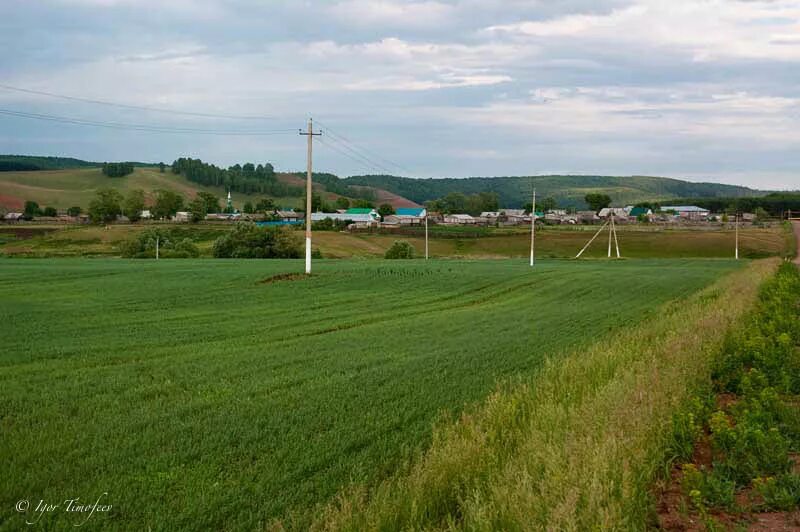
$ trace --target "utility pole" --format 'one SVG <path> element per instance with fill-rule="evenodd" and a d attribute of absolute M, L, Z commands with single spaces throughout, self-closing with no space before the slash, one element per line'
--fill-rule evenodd
<path fill-rule="evenodd" d="M 313 133 L 313 120 L 309 117 L 308 128 L 307 132 L 299 131 L 299 135 L 307 136 L 307 171 L 306 196 L 305 243 L 305 274 L 311 274 L 311 225 L 312 203 L 312 163 L 313 137 L 322 135 L 322 133 Z"/>
<path fill-rule="evenodd" d="M 159 260 L 159 251 L 160 237 L 157 236 L 156 244 L 156 248 L 155 259 L 158 260 Z"/>
<path fill-rule="evenodd" d="M 530 261 L 530 266 L 533 267 L 535 263 L 535 216 L 536 194 L 535 187 L 533 187 L 532 199 L 531 218 L 531 238 Z"/>
<path fill-rule="evenodd" d="M 738 260 L 739 258 L 739 216 L 738 211 L 735 215 L 735 259 Z"/>
<path fill-rule="evenodd" d="M 428 231 L 428 212 L 426 207 L 425 216 L 425 259 L 428 260 L 429 256 L 429 252 Z"/>

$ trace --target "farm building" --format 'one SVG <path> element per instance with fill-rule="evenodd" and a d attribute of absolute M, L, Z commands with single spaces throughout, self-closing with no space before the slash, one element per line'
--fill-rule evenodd
<path fill-rule="evenodd" d="M 176 222 L 187 222 L 189 221 L 191 216 L 189 212 L 183 211 L 178 211 L 172 219 Z"/>
<path fill-rule="evenodd" d="M 469 225 L 476 224 L 477 220 L 469 214 L 450 214 L 444 216 L 443 223 L 451 225 Z"/>
<path fill-rule="evenodd" d="M 152 214 L 150 210 L 142 210 L 140 213 L 140 219 L 145 220 L 149 220 L 153 218 Z"/>
<path fill-rule="evenodd" d="M 382 221 L 382 225 L 391 226 L 398 226 L 401 224 L 401 220 L 399 216 L 395 215 L 386 215 L 388 216 L 384 216 Z"/>
<path fill-rule="evenodd" d="M 592 223 L 597 221 L 601 218 L 593 211 L 577 211 L 577 217 L 578 221 L 582 223 Z"/>
<path fill-rule="evenodd" d="M 660 211 L 665 212 L 674 211 L 679 217 L 689 219 L 707 219 L 711 211 L 695 206 L 662 206 Z"/>
<path fill-rule="evenodd" d="M 3 217 L 4 221 L 9 222 L 17 222 L 22 220 L 24 215 L 23 213 L 15 212 L 12 212 L 8 213 Z"/>
<path fill-rule="evenodd" d="M 424 222 L 427 212 L 425 208 L 397 208 L 395 215 L 398 219 L 401 225 L 410 225 L 421 224 Z"/>

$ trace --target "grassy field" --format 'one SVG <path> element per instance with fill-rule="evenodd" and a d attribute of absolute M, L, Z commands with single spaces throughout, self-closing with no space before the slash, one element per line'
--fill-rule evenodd
<path fill-rule="evenodd" d="M 71 496 L 92 500 L 105 491 L 113 512 L 95 517 L 97 527 L 121 529 L 249 529 L 265 527 L 276 517 L 303 529 L 332 497 L 350 485 L 374 486 L 432 444 L 432 425 L 487 397 L 503 379 L 537 374 L 548 359 L 557 361 L 567 352 L 604 344 L 601 339 L 682 306 L 676 302 L 744 264 L 718 260 L 596 262 L 542 262 L 534 272 L 521 261 L 444 262 L 319 261 L 314 277 L 279 281 L 273 276 L 301 270 L 300 261 L 235 261 L 11 260 L 0 260 L 0 321 L 4 330 L 0 370 L 0 456 L 4 456 L 4 473 L 0 479 L 0 528 L 14 529 L 24 525 L 13 504 L 20 499 L 59 501 Z M 40 518 L 48 526 L 75 524 L 68 514 L 54 513 Z M 631 347 L 639 355 L 664 342 L 655 338 Z"/>
<path fill-rule="evenodd" d="M 118 178 L 110 178 L 103 175 L 100 168 L 18 172 L 0 172 L 0 205 L 10 209 L 21 209 L 26 200 L 36 201 L 41 206 L 52 206 L 62 210 L 75 206 L 79 206 L 86 210 L 97 189 L 105 187 L 115 188 L 124 194 L 133 189 L 143 189 L 149 196 L 154 191 L 160 189 L 172 190 L 190 198 L 200 191 L 206 191 L 223 198 L 228 192 L 222 188 L 206 187 L 190 181 L 169 171 L 161 174 L 157 168 L 136 168 L 132 174 Z M 233 198 L 234 204 L 240 208 L 249 197 L 234 191 Z M 293 206 L 299 199 L 291 198 L 287 200 Z"/>
<path fill-rule="evenodd" d="M 147 225 L 79 226 L 10 226 L 0 226 L 0 255 L 44 257 L 81 256 L 117 256 L 119 244 L 136 232 L 145 229 Z M 707 230 L 686 229 L 664 230 L 643 229 L 631 226 L 619 229 L 620 244 L 623 256 L 630 258 L 730 258 L 733 254 L 735 237 L 732 231 L 719 229 Z M 452 231 L 445 231 L 441 237 L 430 237 L 430 254 L 434 257 L 487 258 L 526 257 L 529 253 L 530 234 L 515 229 L 484 232 L 480 237 L 452 238 Z M 314 233 L 314 249 L 320 249 L 325 258 L 380 258 L 396 239 L 405 239 L 412 243 L 420 255 L 424 255 L 424 237 L 403 235 L 331 232 L 319 231 Z M 755 258 L 786 254 L 793 244 L 792 231 L 780 227 L 742 229 L 740 236 L 741 256 Z M 572 258 L 592 236 L 591 230 L 548 228 L 537 233 L 537 256 L 543 258 Z M 172 228 L 181 237 L 195 240 L 204 256 L 210 256 L 213 241 L 231 228 L 225 224 L 186 225 L 166 224 L 158 227 Z M 607 250 L 607 237 L 599 237 L 583 256 L 590 257 L 605 257 Z"/>

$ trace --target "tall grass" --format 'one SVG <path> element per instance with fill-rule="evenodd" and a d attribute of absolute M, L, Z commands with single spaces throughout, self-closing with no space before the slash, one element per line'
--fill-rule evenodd
<path fill-rule="evenodd" d="M 668 450 L 672 433 L 672 416 L 695 388 L 708 380 L 713 354 L 719 351 L 728 326 L 739 318 L 756 299 L 759 284 L 776 268 L 777 260 L 756 262 L 679 303 L 670 306 L 652 320 L 622 332 L 609 341 L 560 359 L 548 361 L 534 378 L 507 383 L 480 405 L 464 413 L 457 422 L 438 426 L 429 449 L 409 462 L 401 472 L 373 489 L 357 486 L 342 494 L 319 514 L 315 530 L 463 529 L 468 530 L 625 530 L 645 528 L 653 505 L 648 489 Z M 614 313 L 613 300 L 609 300 L 608 313 Z M 291 520 L 275 526 L 293 526 Z"/>

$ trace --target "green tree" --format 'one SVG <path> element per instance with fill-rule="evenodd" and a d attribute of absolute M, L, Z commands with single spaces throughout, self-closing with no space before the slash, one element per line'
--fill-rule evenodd
<path fill-rule="evenodd" d="M 255 213 L 253 204 L 249 201 L 246 201 L 243 206 L 243 212 L 247 214 L 251 214 Z"/>
<path fill-rule="evenodd" d="M 357 199 L 352 203 L 352 207 L 357 208 L 374 208 L 374 204 L 370 201 L 365 199 Z"/>
<path fill-rule="evenodd" d="M 204 203 L 206 213 L 219 213 L 221 210 L 219 204 L 219 199 L 216 195 L 206 192 L 201 191 L 197 195 Z"/>
<path fill-rule="evenodd" d="M 260 212 L 267 213 L 275 210 L 275 204 L 271 198 L 262 198 L 256 203 L 255 208 L 255 212 Z"/>
<path fill-rule="evenodd" d="M 122 213 L 121 205 L 123 198 L 120 192 L 114 189 L 108 188 L 102 188 L 97 190 L 95 198 L 90 201 L 88 213 L 93 223 L 108 223 L 115 220 Z"/>
<path fill-rule="evenodd" d="M 44 208 L 42 212 L 43 216 L 48 217 L 54 217 L 58 216 L 57 209 L 51 206 L 49 206 Z"/>
<path fill-rule="evenodd" d="M 345 210 L 350 208 L 350 200 L 346 197 L 341 196 L 336 199 L 336 208 L 339 209 Z"/>
<path fill-rule="evenodd" d="M 413 259 L 415 255 L 415 251 L 412 245 L 406 241 L 402 240 L 399 240 L 394 242 L 390 248 L 386 251 L 385 256 L 386 259 Z"/>
<path fill-rule="evenodd" d="M 159 166 L 158 164 L 160 173 L 165 173 L 165 169 L 166 167 L 165 163 L 161 162 L 160 161 Z"/>
<path fill-rule="evenodd" d="M 378 209 L 378 213 L 383 217 L 395 214 L 395 210 L 392 205 L 388 204 L 389 203 L 385 203 L 380 205 Z"/>
<path fill-rule="evenodd" d="M 558 204 L 554 197 L 547 197 L 540 201 L 542 202 L 536 206 L 540 211 L 547 212 L 558 208 Z"/>
<path fill-rule="evenodd" d="M 74 207 L 69 207 L 67 210 L 67 214 L 70 216 L 75 217 L 79 216 L 82 212 L 82 208 L 79 206 L 72 206 Z"/>
<path fill-rule="evenodd" d="M 139 221 L 141 217 L 141 213 L 145 206 L 145 194 L 143 190 L 135 189 L 136 190 L 131 190 L 125 198 L 122 207 L 123 213 L 131 222 L 135 222 Z"/>
<path fill-rule="evenodd" d="M 29 200 L 24 203 L 23 217 L 27 220 L 29 220 L 41 214 L 41 210 L 39 204 L 34 201 Z"/>
<path fill-rule="evenodd" d="M 589 205 L 590 209 L 596 212 L 604 208 L 609 207 L 611 203 L 611 197 L 605 194 L 595 193 L 588 193 L 584 198 L 585 202 Z"/>
<path fill-rule="evenodd" d="M 302 254 L 302 248 L 300 239 L 297 233 L 290 228 L 282 227 L 260 227 L 251 222 L 239 222 L 230 232 L 216 240 L 213 247 L 214 256 L 218 258 L 300 258 Z"/>
<path fill-rule="evenodd" d="M 206 201 L 198 194 L 188 205 L 188 210 L 191 216 L 191 222 L 196 223 L 205 219 L 206 215 L 208 214 Z"/>
<path fill-rule="evenodd" d="M 171 218 L 183 207 L 184 199 L 182 195 L 170 190 L 161 189 L 156 191 L 156 199 L 152 210 L 153 212 L 153 216 L 158 219 L 167 219 Z"/>

